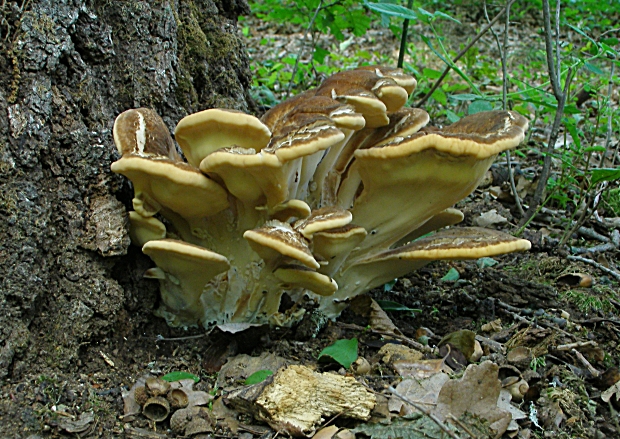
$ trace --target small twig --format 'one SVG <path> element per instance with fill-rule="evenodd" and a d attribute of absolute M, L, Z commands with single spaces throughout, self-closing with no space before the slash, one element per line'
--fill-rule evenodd
<path fill-rule="evenodd" d="M 460 439 L 460 437 L 446 426 L 440 419 L 428 410 L 398 393 L 391 385 L 388 389 L 391 393 L 399 399 L 415 408 L 429 418 L 443 431 L 449 436 L 454 439 Z"/>
<path fill-rule="evenodd" d="M 470 48 L 474 46 L 481 37 L 501 18 L 504 13 L 516 0 L 509 0 L 506 6 L 485 26 L 481 30 L 472 40 L 469 44 L 458 53 L 456 57 L 452 61 L 454 65 L 461 57 L 465 55 Z M 451 69 L 451 65 L 448 65 L 426 95 L 417 102 L 413 107 L 421 107 L 438 88 Z"/>
<path fill-rule="evenodd" d="M 584 342 L 577 342 L 561 345 L 556 346 L 554 350 L 563 351 L 567 351 L 572 350 L 579 347 L 596 347 L 597 343 L 594 341 L 588 341 Z"/>
<path fill-rule="evenodd" d="M 599 253 L 614 250 L 618 247 L 615 244 L 610 242 L 611 243 L 606 243 L 591 247 L 570 247 L 571 253 L 575 254 L 594 253 Z"/>
<path fill-rule="evenodd" d="M 458 425 L 461 428 L 472 438 L 477 439 L 477 436 L 462 422 L 453 415 L 451 413 L 446 417 L 449 419 L 454 423 Z"/>
<path fill-rule="evenodd" d="M 208 336 L 210 334 L 208 333 L 203 333 L 205 334 L 200 334 L 196 335 L 179 337 L 174 337 L 166 338 L 160 335 L 155 336 L 155 341 L 181 341 L 185 340 L 196 339 Z"/>
<path fill-rule="evenodd" d="M 475 335 L 475 339 L 483 345 L 488 346 L 490 350 L 494 352 L 498 352 L 503 354 L 505 353 L 505 349 L 503 345 L 501 343 L 480 335 Z"/>
<path fill-rule="evenodd" d="M 591 365 L 589 361 L 578 351 L 576 349 L 572 349 L 571 352 L 576 355 L 576 356 L 581 362 L 588 370 L 594 378 L 595 378 L 599 377 L 601 373 Z"/>
<path fill-rule="evenodd" d="M 619 280 L 620 280 L 620 273 L 608 268 L 601 264 L 591 259 L 586 258 L 578 256 L 568 255 L 567 259 L 586 263 L 592 265 L 597 268 L 603 271 Z"/>
<path fill-rule="evenodd" d="M 397 339 L 404 342 L 414 348 L 423 352 L 430 352 L 433 350 L 431 348 L 413 340 L 405 336 L 386 331 L 380 331 L 370 328 L 368 328 L 353 324 L 349 324 L 340 322 L 336 322 L 336 325 L 348 329 L 357 330 L 357 331 L 374 333 L 378 335 L 387 336 Z"/>

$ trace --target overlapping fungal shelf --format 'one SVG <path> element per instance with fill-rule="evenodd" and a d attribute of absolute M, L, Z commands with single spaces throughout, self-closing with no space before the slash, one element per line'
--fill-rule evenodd
<path fill-rule="evenodd" d="M 305 312 L 295 306 L 283 311 L 280 304 L 283 293 L 296 301 L 307 294 L 329 318 L 337 316 L 351 298 L 438 259 L 468 259 L 530 249 L 530 242 L 493 230 L 450 227 L 462 220 L 462 213 L 450 207 L 473 191 L 497 155 L 520 144 L 528 125 L 526 119 L 513 111 L 493 111 L 474 114 L 444 128 L 424 128 L 430 119 L 424 110 L 404 107 L 417 82 L 399 69 L 372 66 L 338 73 L 319 86 L 277 105 L 260 119 L 232 110 L 210 109 L 187 116 L 176 126 L 175 137 L 186 159 L 179 155 L 163 121 L 152 109 L 138 108 L 119 114 L 114 127 L 114 141 L 122 157 L 111 168 L 133 181 L 133 210 L 130 215 L 132 241 L 156 263 L 144 276 L 160 280 L 162 303 L 158 313 L 174 326 L 213 325 L 231 322 L 250 322 L 289 325 Z"/>

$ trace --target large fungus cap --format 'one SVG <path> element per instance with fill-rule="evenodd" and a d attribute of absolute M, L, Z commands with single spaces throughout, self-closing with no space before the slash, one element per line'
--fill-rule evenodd
<path fill-rule="evenodd" d="M 382 77 L 386 77 L 390 78 L 396 82 L 397 84 L 405 89 L 409 95 L 414 91 L 416 86 L 417 86 L 417 82 L 415 78 L 405 73 L 402 69 L 398 68 L 391 67 L 385 66 L 362 66 L 357 68 L 360 70 L 369 70 L 374 72 L 377 76 Z"/>
<path fill-rule="evenodd" d="M 317 269 L 320 265 L 313 256 L 306 242 L 301 234 L 293 229 L 288 223 L 284 223 L 277 220 L 270 220 L 263 227 L 246 231 L 243 236 L 249 243 L 253 250 L 257 252 L 267 263 L 274 263 L 281 259 L 282 255 L 295 260 L 310 268 Z"/>
<path fill-rule="evenodd" d="M 174 161 L 180 161 L 181 158 L 176 151 L 174 143 L 166 126 L 161 118 L 154 110 L 147 108 L 129 109 L 121 114 L 116 118 L 114 125 L 113 132 L 114 141 L 118 151 L 122 155 L 130 154 L 142 156 L 155 156 L 164 157 Z"/>
<path fill-rule="evenodd" d="M 317 272 L 307 267 L 298 265 L 282 265 L 275 270 L 274 274 L 278 279 L 292 287 L 303 288 L 322 296 L 328 296 L 333 294 L 337 291 L 338 287 L 337 283 L 328 276 Z"/>
<path fill-rule="evenodd" d="M 228 196 L 226 190 L 195 168 L 182 162 L 174 162 L 168 159 L 138 156 L 130 154 L 123 157 L 111 165 L 112 171 L 126 176 L 133 182 L 135 195 L 134 202 L 134 208 L 140 215 L 151 216 L 158 212 L 162 206 L 166 207 L 185 218 L 199 218 L 213 215 L 228 207 Z"/>
<path fill-rule="evenodd" d="M 337 206 L 328 206 L 315 210 L 313 210 L 309 216 L 296 222 L 293 227 L 306 238 L 311 239 L 314 233 L 344 226 L 350 223 L 352 219 L 351 213 L 347 210 Z"/>
<path fill-rule="evenodd" d="M 498 153 L 517 145 L 523 140 L 528 123 L 524 117 L 512 111 L 494 111 L 479 113 L 465 117 L 455 124 L 438 131 L 422 131 L 407 137 L 397 137 L 381 146 L 355 150 L 355 171 L 359 172 L 361 183 L 348 190 L 345 198 L 339 192 L 339 203 L 347 207 L 353 203 L 352 211 L 355 223 L 369 231 L 369 236 L 364 240 L 361 253 L 375 252 L 392 245 L 419 227 L 430 218 L 462 199 L 474 190 Z M 355 192 L 358 186 L 363 190 Z"/>
<path fill-rule="evenodd" d="M 326 149 L 343 140 L 345 136 L 342 131 L 335 127 L 333 122 L 329 117 L 316 114 L 299 114 L 294 117 L 287 119 L 288 123 L 280 128 L 274 135 L 269 144 L 264 150 L 265 152 L 274 153 L 282 163 L 285 163 Z"/>
<path fill-rule="evenodd" d="M 182 318 L 189 319 L 182 323 L 193 324 L 202 317 L 203 309 L 200 299 L 205 285 L 217 275 L 228 270 L 230 266 L 228 259 L 224 256 L 204 248 L 181 241 L 168 239 L 148 241 L 143 247 L 143 252 L 155 262 L 158 268 L 147 271 L 146 277 L 156 278 L 161 281 L 161 289 L 163 301 L 169 308 L 182 314 Z"/>
<path fill-rule="evenodd" d="M 344 278 L 339 281 L 343 288 L 334 295 L 337 300 L 347 299 L 347 286 L 360 281 L 364 290 L 370 289 L 411 272 L 435 260 L 450 260 L 475 259 L 508 253 L 528 250 L 531 246 L 530 242 L 496 230 L 470 227 L 457 227 L 439 231 L 429 236 L 419 239 L 401 247 L 384 251 L 356 261 L 345 271 Z"/>
<path fill-rule="evenodd" d="M 129 232 L 132 244 L 141 247 L 148 241 L 164 239 L 166 236 L 166 228 L 164 224 L 154 217 L 145 217 L 134 211 L 130 211 L 129 214 L 130 227 Z"/>
<path fill-rule="evenodd" d="M 259 151 L 268 144 L 271 134 L 270 130 L 260 120 L 253 116 L 238 111 L 218 109 L 208 109 L 185 117 L 179 122 L 175 130 L 175 137 L 189 163 L 197 168 L 203 159 L 212 152 L 222 148 L 237 146 L 244 148 L 251 148 L 255 151 Z"/>
<path fill-rule="evenodd" d="M 370 70 L 355 69 L 341 72 L 335 74 L 326 79 L 317 90 L 316 95 L 324 95 L 327 91 L 329 95 L 334 95 L 340 97 L 344 97 L 345 101 L 357 107 L 359 101 L 354 99 L 349 102 L 349 97 L 360 96 L 360 91 L 364 91 L 371 92 L 384 104 L 387 111 L 394 111 L 403 106 L 406 102 L 408 97 L 408 93 L 403 87 L 399 86 L 395 80 L 386 76 L 381 76 L 377 75 L 376 71 Z"/>

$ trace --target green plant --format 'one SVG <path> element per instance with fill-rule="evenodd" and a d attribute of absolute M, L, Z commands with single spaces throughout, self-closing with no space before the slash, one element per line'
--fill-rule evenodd
<path fill-rule="evenodd" d="M 614 307 L 607 297 L 600 297 L 594 294 L 580 290 L 569 290 L 564 292 L 560 293 L 560 298 L 568 301 L 575 305 L 580 311 L 587 314 L 593 311 L 610 311 L 614 309 Z"/>
<path fill-rule="evenodd" d="M 538 368 L 544 368 L 546 365 L 546 360 L 544 356 L 540 356 L 542 357 L 533 357 L 531 361 L 530 362 L 530 369 L 531 369 L 535 372 L 536 372 Z"/>

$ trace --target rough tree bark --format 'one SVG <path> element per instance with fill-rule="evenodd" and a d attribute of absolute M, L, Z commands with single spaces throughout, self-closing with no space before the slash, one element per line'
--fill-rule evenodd
<path fill-rule="evenodd" d="M 82 347 L 135 330 L 151 319 L 150 310 L 157 299 L 156 286 L 140 278 L 149 261 L 130 248 L 125 217 L 132 196 L 126 180 L 109 172 L 110 163 L 118 158 L 110 132 L 116 115 L 130 107 L 151 106 L 161 114 L 171 130 L 179 119 L 190 112 L 215 106 L 249 111 L 250 66 L 237 30 L 237 16 L 249 11 L 245 0 L 110 1 L 106 0 L 22 0 L 2 2 L 0 80 L 0 261 L 0 381 L 13 382 L 46 368 L 63 372 L 79 370 Z"/>

